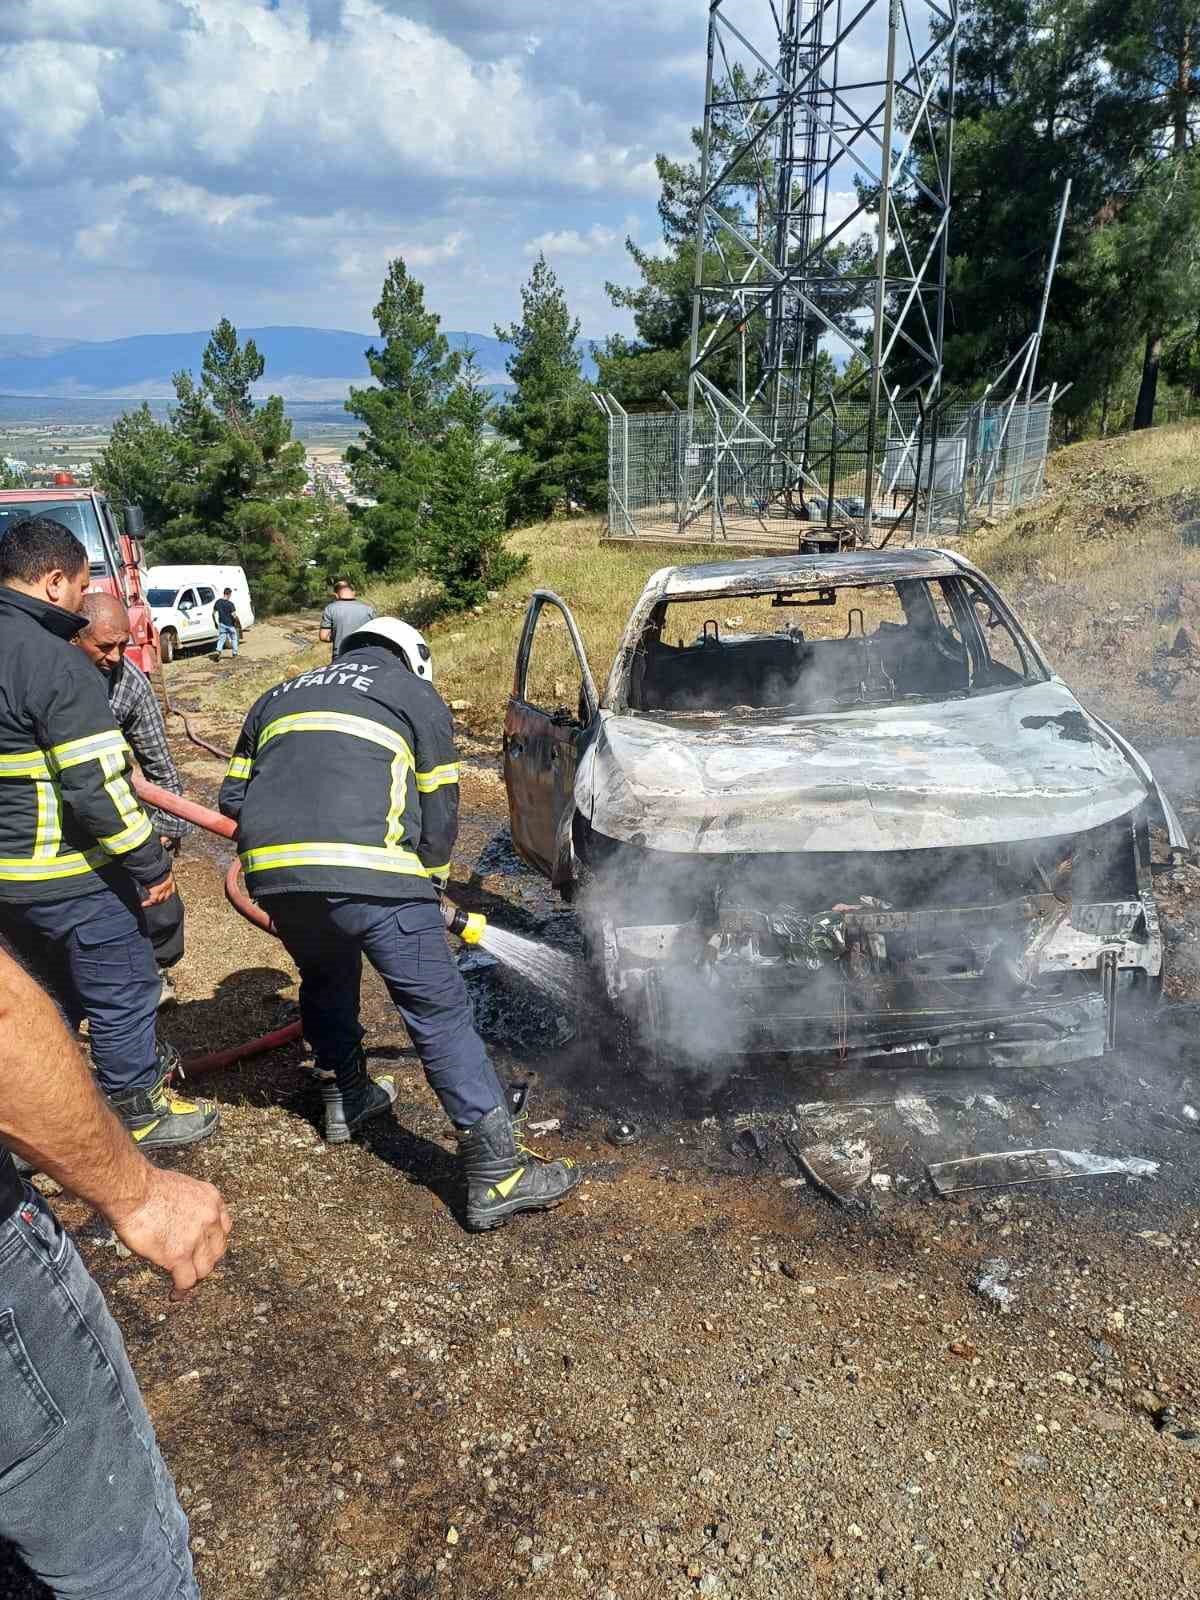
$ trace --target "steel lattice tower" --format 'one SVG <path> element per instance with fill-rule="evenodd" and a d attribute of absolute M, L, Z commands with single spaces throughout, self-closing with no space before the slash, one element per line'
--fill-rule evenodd
<path fill-rule="evenodd" d="M 704 468 L 680 504 L 681 532 L 736 474 L 747 482 L 752 457 L 756 514 L 858 524 L 855 532 L 868 543 L 876 524 L 913 525 L 923 483 L 932 483 L 945 302 L 957 0 L 710 0 L 687 423 L 688 459 Z M 914 209 L 919 207 L 921 246 L 910 242 Z M 822 351 L 832 358 L 838 374 L 831 382 Z M 892 507 L 881 509 L 890 486 Z"/>

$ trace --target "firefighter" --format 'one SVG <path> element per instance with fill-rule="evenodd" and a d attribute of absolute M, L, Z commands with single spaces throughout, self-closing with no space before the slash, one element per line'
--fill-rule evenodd
<path fill-rule="evenodd" d="M 0 934 L 57 999 L 76 1026 L 86 1016 L 93 1064 L 114 1110 L 143 1150 L 193 1143 L 213 1133 L 219 1120 L 215 1106 L 175 1095 L 166 1082 L 174 1054 L 157 1045 L 156 1020 L 161 984 L 142 908 L 161 905 L 176 891 L 169 860 L 128 783 L 129 748 L 113 721 L 99 675 L 70 641 L 86 623 L 78 613 L 90 575 L 84 546 L 57 521 L 31 517 L 7 530 L 0 540 Z"/>
<path fill-rule="evenodd" d="M 367 1120 L 389 1110 L 397 1094 L 393 1078 L 367 1075 L 359 1013 L 361 962 L 364 954 L 383 979 L 417 1049 L 430 1085 L 456 1130 L 467 1184 L 467 1226 L 478 1231 L 497 1227 L 519 1212 L 554 1207 L 578 1184 L 581 1174 L 571 1161 L 543 1161 L 527 1148 L 474 1025 L 466 989 L 447 944 L 439 902 L 457 832 L 458 768 L 449 710 L 433 688 L 430 650 L 416 629 L 394 618 L 374 618 L 347 635 L 334 662 L 281 683 L 258 699 L 247 716 L 220 794 L 220 810 L 238 823 L 238 847 L 249 890 L 265 907 L 300 972 L 303 1031 L 324 1074 L 325 1138 L 342 1143 Z"/>
<path fill-rule="evenodd" d="M 130 617 L 122 601 L 101 591 L 85 594 L 79 610 L 89 623 L 72 640 L 101 672 L 110 710 L 145 779 L 176 795 L 183 795 L 183 785 L 171 751 L 162 710 L 149 678 L 125 654 L 131 636 Z M 178 1001 L 169 971 L 183 958 L 185 909 L 177 889 L 164 903 L 142 907 L 161 978 L 160 1007 Z M 148 813 L 165 851 L 172 856 L 177 854 L 190 825 L 175 816 L 151 807 Z"/>

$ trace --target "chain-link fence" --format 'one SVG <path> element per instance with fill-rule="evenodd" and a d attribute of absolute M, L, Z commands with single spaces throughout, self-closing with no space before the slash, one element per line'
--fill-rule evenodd
<path fill-rule="evenodd" d="M 626 414 L 614 401 L 605 402 L 609 418 L 609 537 L 795 547 L 800 525 L 852 531 L 873 541 L 940 538 L 962 531 L 975 515 L 996 515 L 1027 503 L 1041 492 L 1050 437 L 1052 398 L 1026 405 L 1009 400 L 945 406 L 929 414 L 911 402 L 882 407 L 872 428 L 869 406 L 841 404 L 800 417 L 713 407 L 689 420 L 685 412 Z"/>

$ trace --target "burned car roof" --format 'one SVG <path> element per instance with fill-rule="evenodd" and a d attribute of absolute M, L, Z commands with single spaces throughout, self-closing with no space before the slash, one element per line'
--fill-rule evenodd
<path fill-rule="evenodd" d="M 664 568 L 651 576 L 644 592 L 668 599 L 764 595 L 783 589 L 931 579 L 952 576 L 969 568 L 969 564 L 940 549 L 866 549 L 837 553 L 788 555 Z"/>

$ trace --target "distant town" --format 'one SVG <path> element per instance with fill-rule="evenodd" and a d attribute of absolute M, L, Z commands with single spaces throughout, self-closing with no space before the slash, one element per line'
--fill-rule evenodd
<path fill-rule="evenodd" d="M 81 484 L 91 483 L 94 462 L 107 446 L 109 428 L 96 423 L 7 423 L 0 424 L 0 462 L 31 487 L 52 487 L 57 476 L 65 473 Z M 309 497 L 322 493 L 345 503 L 353 503 L 355 498 L 344 456 L 345 447 L 358 435 L 356 427 L 325 423 L 296 429 L 306 449 L 306 483 L 301 493 Z"/>

